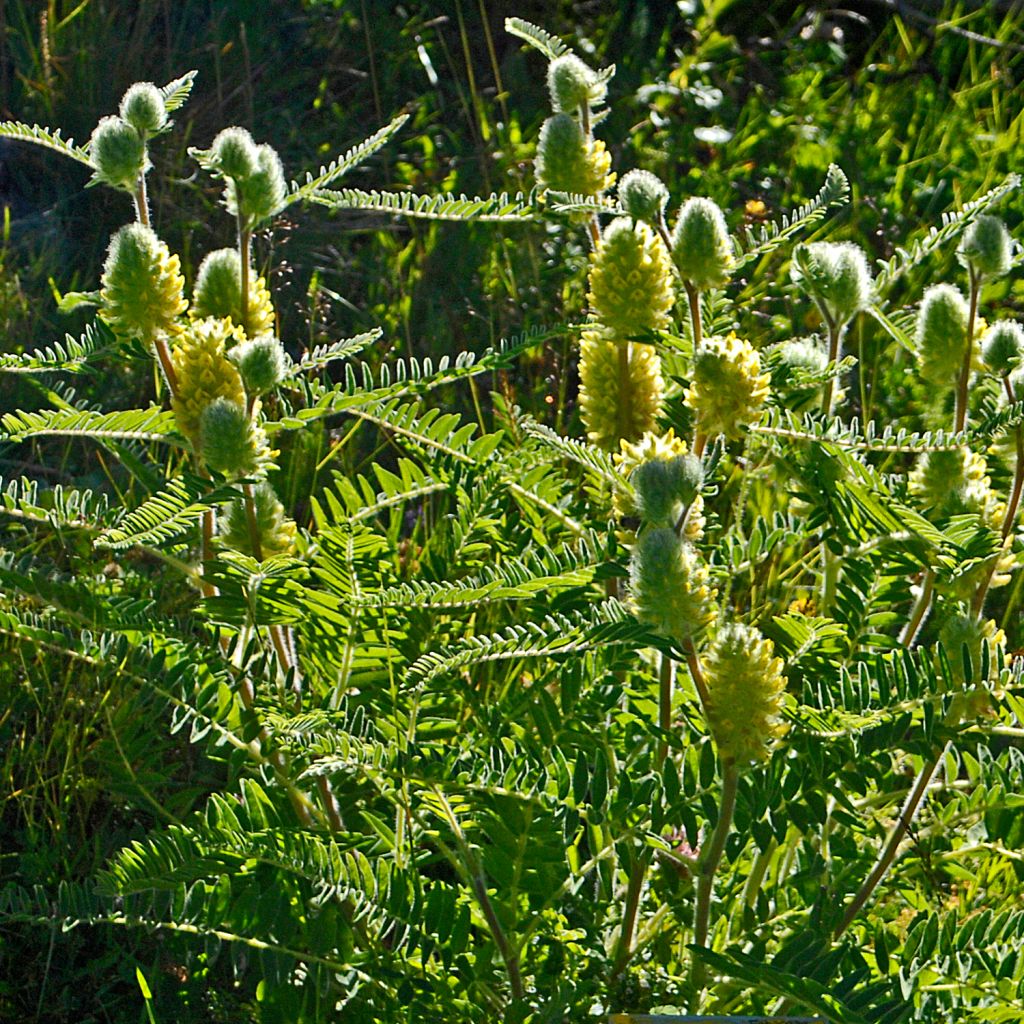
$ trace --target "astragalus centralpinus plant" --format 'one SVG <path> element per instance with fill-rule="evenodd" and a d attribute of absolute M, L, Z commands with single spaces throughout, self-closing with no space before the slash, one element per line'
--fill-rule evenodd
<path fill-rule="evenodd" d="M 736 217 L 709 197 L 676 195 L 644 168 L 618 175 L 601 133 L 615 69 L 597 70 L 539 27 L 511 18 L 506 27 L 546 58 L 552 112 L 538 132 L 533 195 L 472 199 L 334 188 L 336 179 L 398 132 L 399 118 L 304 183 L 289 183 L 275 150 L 230 126 L 193 155 L 221 186 L 237 244 L 205 255 L 188 290 L 178 258 L 147 222 L 148 154 L 191 89 L 190 75 L 166 87 L 136 86 L 83 150 L 42 129 L 6 124 L 2 133 L 65 152 L 131 198 L 136 220 L 115 234 L 98 285 L 98 321 L 83 339 L 2 362 L 5 371 L 43 373 L 143 352 L 159 367 L 157 399 L 149 409 L 102 413 L 53 388 L 51 410 L 6 413 L 1 424 L 10 445 L 69 435 L 93 439 L 149 494 L 133 507 L 24 481 L 3 492 L 13 540 L 35 531 L 86 530 L 102 559 L 148 556 L 195 586 L 187 616 L 11 548 L 3 561 L 5 631 L 135 679 L 169 704 L 173 724 L 230 766 L 230 781 L 196 813 L 130 844 L 93 885 L 1 893 L 7 922 L 107 923 L 162 929 L 190 970 L 226 948 L 258 1021 L 596 1021 L 618 1013 L 767 1014 L 846 1022 L 1009 1018 L 1024 1005 L 1024 911 L 995 904 L 1019 899 L 1020 674 L 1003 634 L 1018 603 L 1018 511 L 1024 475 L 1023 333 L 984 289 L 1017 271 L 1015 243 L 990 210 L 1020 187 L 1015 175 L 877 266 L 853 243 L 819 239 L 828 212 L 849 200 L 849 181 L 835 166 L 813 201 L 755 234 L 730 232 Z M 590 247 L 584 315 L 565 329 L 579 339 L 579 436 L 562 436 L 493 390 L 494 430 L 425 404 L 426 391 L 509 363 L 534 337 L 439 367 L 354 365 L 378 331 L 301 354 L 278 331 L 269 275 L 253 267 L 252 233 L 297 202 L 423 217 L 498 221 Z M 339 459 L 358 432 L 387 447 L 367 475 L 337 473 L 329 486 L 307 487 L 301 519 L 280 484 L 299 475 L 300 439 L 340 420 L 319 460 Z M 908 424 L 863 423 L 855 414 L 868 370 L 857 358 L 871 332 L 907 370 Z M 790 299 L 794 323 L 765 322 L 739 299 L 754 274 Z M 935 284 L 900 308 L 896 283 L 916 266 L 934 266 Z"/>

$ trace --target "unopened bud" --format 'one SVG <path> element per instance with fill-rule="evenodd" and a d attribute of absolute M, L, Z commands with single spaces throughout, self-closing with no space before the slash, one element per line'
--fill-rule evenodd
<path fill-rule="evenodd" d="M 723 213 L 716 203 L 709 199 L 695 197 L 686 201 L 680 211 L 672 235 L 672 255 L 682 277 L 698 290 L 724 286 L 729 280 L 734 260 L 733 248 Z"/>

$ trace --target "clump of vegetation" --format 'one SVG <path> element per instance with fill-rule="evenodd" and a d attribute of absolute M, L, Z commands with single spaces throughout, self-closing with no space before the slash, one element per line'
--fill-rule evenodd
<path fill-rule="evenodd" d="M 615 67 L 598 68 L 541 27 L 510 17 L 505 26 L 545 77 L 550 116 L 538 117 L 532 189 L 475 196 L 341 187 L 340 180 L 401 133 L 404 114 L 302 180 L 292 180 L 278 151 L 235 124 L 188 151 L 216 190 L 235 244 L 197 255 L 194 274 L 151 215 L 152 168 L 192 93 L 195 77 L 132 85 L 82 148 L 49 129 L 8 121 L 3 136 L 63 154 L 116 193 L 125 215 L 89 285 L 63 305 L 97 312 L 80 337 L 0 357 L 0 372 L 46 382 L 32 403 L 0 413 L 0 439 L 26 466 L 1 491 L 0 626 L 23 694 L 41 667 L 65 681 L 60 729 L 99 737 L 82 759 L 121 788 L 87 798 L 111 802 L 117 837 L 103 865 L 46 863 L 42 844 L 26 842 L 0 893 L 4 950 L 39 933 L 87 964 L 80 931 L 115 927 L 133 944 L 105 955 L 150 1019 L 262 1021 L 601 1020 L 619 1012 L 801 1016 L 844 1022 L 1011 1018 L 1024 1004 L 1023 913 L 1001 908 L 1020 900 L 1019 821 L 1009 797 L 1021 784 L 1021 662 L 1015 655 L 1024 459 L 1023 338 L 1006 285 L 1018 271 L 1017 247 L 1002 215 L 1021 185 L 1013 173 L 914 232 L 887 260 L 874 259 L 829 218 L 850 202 L 850 177 L 831 163 L 814 198 L 755 229 L 737 208 L 648 168 L 615 167 Z M 258 272 L 253 239 L 301 207 L 368 212 L 463 232 L 518 232 L 550 261 L 536 303 L 568 310 L 568 323 L 441 359 L 388 357 L 380 329 L 302 347 L 284 330 L 271 268 Z M 572 340 L 580 413 L 517 405 L 509 379 L 552 335 Z M 115 382 L 127 366 L 140 367 L 149 393 L 139 409 L 81 397 L 62 381 L 77 373 Z M 41 1017 L 49 968 L 40 968 L 36 1007 L 12 983 L 0 1007 Z M 68 442 L 91 447 L 107 478 L 91 479 Z M 54 832 L 71 797 L 56 788 L 47 809 Z M 11 777 L 46 774 L 10 754 Z"/>

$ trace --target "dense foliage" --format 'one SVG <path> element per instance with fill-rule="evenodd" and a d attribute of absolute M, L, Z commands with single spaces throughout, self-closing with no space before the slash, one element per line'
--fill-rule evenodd
<path fill-rule="evenodd" d="M 887 19 L 770 6 L 756 49 L 738 5 L 630 5 L 578 25 L 481 21 L 478 41 L 458 9 L 475 167 L 450 166 L 436 150 L 453 145 L 435 60 L 445 32 L 417 9 L 400 36 L 435 92 L 415 113 L 381 105 L 410 69 L 377 79 L 353 144 L 323 150 L 324 127 L 291 133 L 285 117 L 241 128 L 212 116 L 203 76 L 181 69 L 97 100 L 75 142 L 21 115 L 0 125 L 2 138 L 98 186 L 102 252 L 84 234 L 52 284 L 60 314 L 36 310 L 27 290 L 55 266 L 8 231 L 0 265 L 11 340 L 0 355 L 0 619 L 5 842 L 0 900 L 0 1015 L 14 1019 L 237 1021 L 598 1021 L 617 1013 L 791 1014 L 839 1023 L 1019 1019 L 1024 1008 L 1021 828 L 1020 498 L 1024 485 L 1024 330 L 1013 320 L 1020 291 L 1018 125 L 1005 106 L 1019 66 L 1020 17 Z M 23 74 L 25 105 L 56 124 L 53 42 L 92 14 L 52 4 L 41 26 L 38 82 Z M 288 31 L 371 32 L 345 4 L 305 3 Z M 368 226 L 342 254 L 328 238 L 349 216 Z M 476 40 L 495 78 L 493 101 L 473 76 Z M 162 30 L 186 32 L 199 11 L 186 2 Z M 325 76 L 315 106 L 343 118 Z M 154 31 L 154 13 L 143 3 L 133 31 Z"/>

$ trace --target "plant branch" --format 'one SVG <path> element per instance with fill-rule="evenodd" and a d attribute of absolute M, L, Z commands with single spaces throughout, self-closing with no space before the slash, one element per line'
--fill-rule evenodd
<path fill-rule="evenodd" d="M 844 326 L 822 308 L 827 327 L 829 342 L 828 360 L 833 366 L 839 359 L 841 340 Z M 822 415 L 827 418 L 831 415 L 835 381 L 835 376 L 829 376 L 824 385 L 822 400 Z"/>
<path fill-rule="evenodd" d="M 972 266 L 969 271 L 970 289 L 970 299 L 968 319 L 966 348 L 958 382 L 956 397 L 954 430 L 958 432 L 966 428 L 968 407 L 969 387 L 973 349 L 974 332 L 980 291 L 980 278 Z"/>
<path fill-rule="evenodd" d="M 917 811 L 925 795 L 944 752 L 944 746 L 941 751 L 926 761 L 917 777 L 897 820 L 892 828 L 872 870 L 847 908 L 842 920 L 833 933 L 833 939 L 838 939 L 854 921 L 888 871 L 898 855 L 899 847 L 910 828 Z"/>
<path fill-rule="evenodd" d="M 909 618 L 900 634 L 899 640 L 900 644 L 909 649 L 914 645 L 921 627 L 929 611 L 934 593 L 935 573 L 932 569 L 927 569 L 925 573 L 918 596 L 913 607 Z"/>
<path fill-rule="evenodd" d="M 688 281 L 684 280 L 683 284 L 687 295 L 693 339 L 693 348 L 695 358 L 700 349 L 703 341 L 702 316 L 700 306 L 700 292 Z"/>
<path fill-rule="evenodd" d="M 739 771 L 735 763 L 731 760 L 723 763 L 722 791 L 719 815 L 711 840 L 701 857 L 697 891 L 694 924 L 694 944 L 706 948 L 708 935 L 715 875 L 720 865 L 735 810 L 738 789 Z M 704 964 L 695 956 L 691 965 L 691 981 L 698 1004 L 705 984 Z"/>

